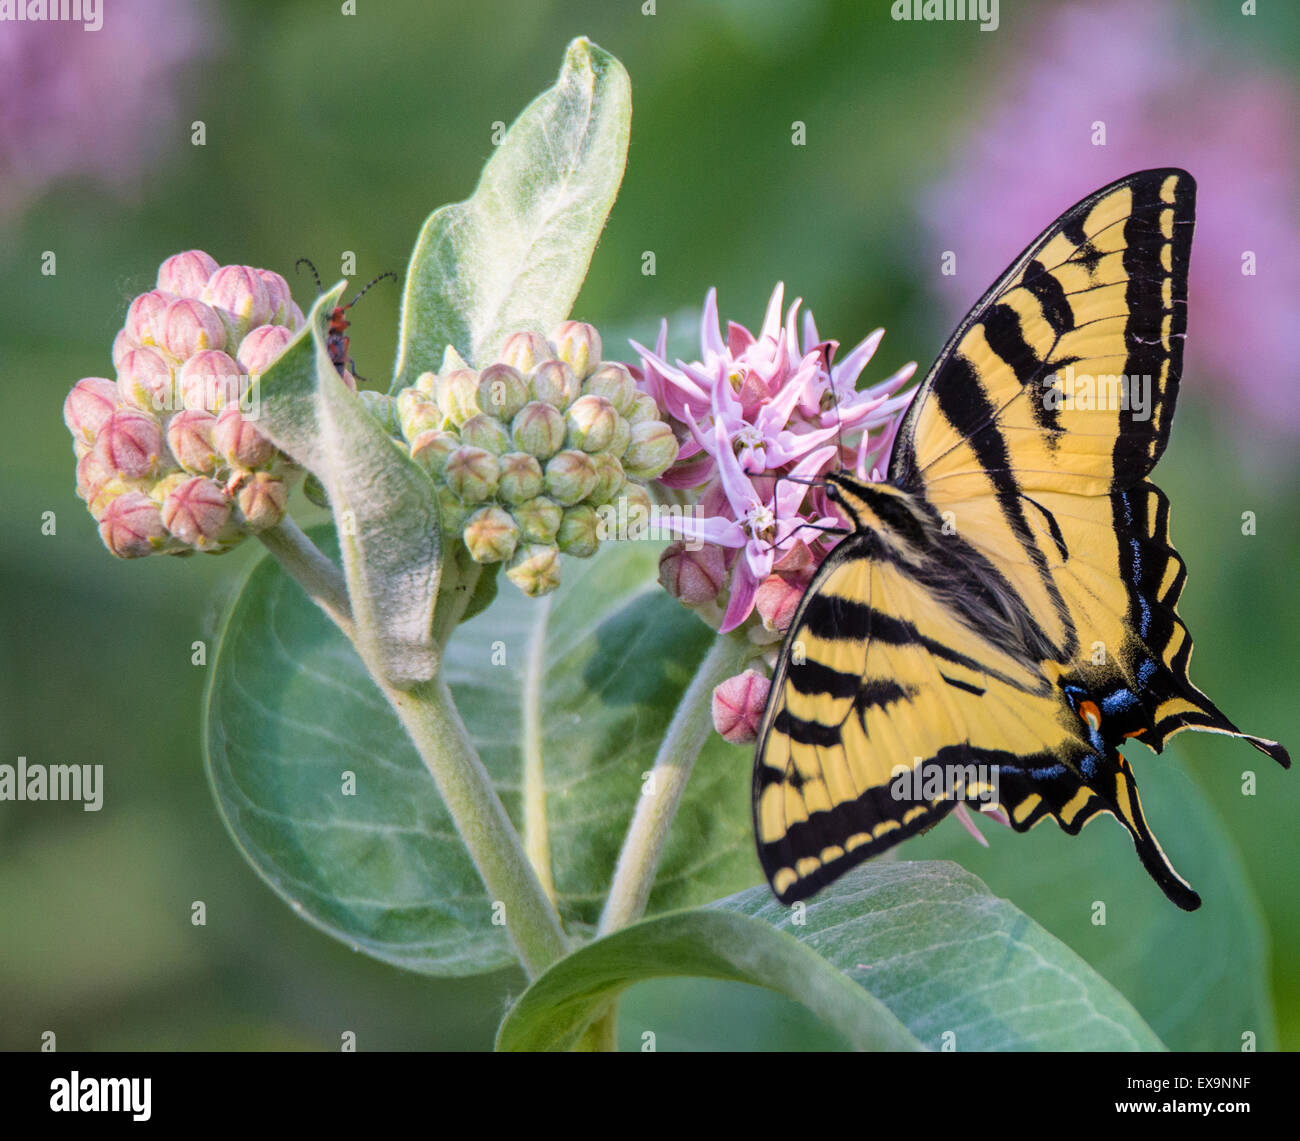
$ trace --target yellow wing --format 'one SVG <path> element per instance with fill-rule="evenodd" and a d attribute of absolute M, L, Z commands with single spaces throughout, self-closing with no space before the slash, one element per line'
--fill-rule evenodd
<path fill-rule="evenodd" d="M 810 588 L 787 637 L 758 742 L 753 807 L 761 861 L 778 896 L 787 902 L 807 896 L 857 862 L 931 825 L 963 798 L 989 805 L 991 793 L 1022 832 L 1050 815 L 1070 834 L 1100 813 L 1111 813 L 1127 826 L 1144 865 L 1171 900 L 1191 910 L 1200 900 L 1168 862 L 1144 821 L 1132 773 L 1117 747 L 1130 736 L 1159 751 L 1169 736 L 1188 727 L 1242 736 L 1286 766 L 1290 758 L 1277 743 L 1243 734 L 1187 679 L 1191 640 L 1175 609 L 1186 575 L 1168 536 L 1168 501 L 1146 478 L 1167 443 L 1180 373 L 1195 187 L 1187 173 L 1170 169 L 1137 173 L 1098 192 L 1065 214 L 1024 252 L 960 325 L 921 386 L 900 432 L 887 485 L 831 476 L 830 490 L 856 526 L 829 557 Z"/>

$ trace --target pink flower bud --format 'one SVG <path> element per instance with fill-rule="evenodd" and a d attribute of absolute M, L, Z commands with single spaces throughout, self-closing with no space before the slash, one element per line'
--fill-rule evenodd
<path fill-rule="evenodd" d="M 227 403 L 217 417 L 212 432 L 213 443 L 222 456 L 234 467 L 248 469 L 259 467 L 269 462 L 274 454 L 274 446 L 258 432 L 251 421 L 245 417 L 237 403 Z"/>
<path fill-rule="evenodd" d="M 168 257 L 160 266 L 157 279 L 157 288 L 161 291 L 172 293 L 180 297 L 199 298 L 209 278 L 218 269 L 218 262 L 202 250 L 190 250 Z"/>
<path fill-rule="evenodd" d="M 121 408 L 111 414 L 104 423 L 94 445 L 94 453 L 107 470 L 125 479 L 140 479 L 152 477 L 156 472 L 165 447 L 161 427 L 156 418 L 138 409 Z"/>
<path fill-rule="evenodd" d="M 571 448 L 579 448 L 588 453 L 602 452 L 611 446 L 615 437 L 618 415 L 612 403 L 604 397 L 595 395 L 585 395 L 576 400 L 568 409 L 565 416 L 567 432 L 565 444 Z"/>
<path fill-rule="evenodd" d="M 290 287 L 285 279 L 279 274 L 269 270 L 260 268 L 256 271 L 266 287 L 270 302 L 271 312 L 267 322 L 278 325 L 285 325 L 289 317 L 290 308 L 293 304 Z"/>
<path fill-rule="evenodd" d="M 232 343 L 239 341 L 250 329 L 268 324 L 275 309 L 266 283 L 255 267 L 228 265 L 219 268 L 209 279 L 202 294 L 202 300 L 212 307 L 225 327 Z"/>
<path fill-rule="evenodd" d="M 155 344 L 179 360 L 185 360 L 202 351 L 222 349 L 226 342 L 226 331 L 217 314 L 204 302 L 190 298 L 182 298 L 172 302 L 154 317 L 152 329 Z"/>
<path fill-rule="evenodd" d="M 765 708 L 770 688 L 770 679 L 754 670 L 750 669 L 723 682 L 714 689 L 712 697 L 712 718 L 715 729 L 728 743 L 743 744 L 755 741 Z"/>
<path fill-rule="evenodd" d="M 119 366 L 126 353 L 137 346 L 125 329 L 121 329 L 115 336 L 112 348 L 112 357 L 115 369 Z"/>
<path fill-rule="evenodd" d="M 158 506 L 146 495 L 139 491 L 126 491 L 113 500 L 104 511 L 99 522 L 99 533 L 107 549 L 116 556 L 122 558 L 144 557 L 153 553 L 165 543 L 168 537 Z"/>
<path fill-rule="evenodd" d="M 305 324 L 305 317 L 300 307 L 296 303 L 290 302 L 288 315 L 284 323 L 291 331 L 296 332 L 303 328 Z"/>
<path fill-rule="evenodd" d="M 199 474 L 211 474 L 218 466 L 218 455 L 213 439 L 213 430 L 218 420 L 210 413 L 198 409 L 182 411 L 173 416 L 167 427 L 167 444 L 180 466 L 188 472 Z"/>
<path fill-rule="evenodd" d="M 134 348 L 125 353 L 118 365 L 117 389 L 123 401 L 145 411 L 159 412 L 172 410 L 175 406 L 174 372 L 166 357 L 154 348 Z"/>
<path fill-rule="evenodd" d="M 661 554 L 659 562 L 659 581 L 668 592 L 687 606 L 698 606 L 715 600 L 726 578 L 726 567 L 722 548 L 712 544 L 705 544 L 697 551 L 687 551 L 683 542 L 672 542 Z"/>
<path fill-rule="evenodd" d="M 785 577 L 774 573 L 763 581 L 756 590 L 754 604 L 766 629 L 777 632 L 786 632 L 811 579 L 800 576 Z"/>
<path fill-rule="evenodd" d="M 283 481 L 266 472 L 255 472 L 245 481 L 238 493 L 238 505 L 250 530 L 259 530 L 278 525 L 284 516 L 289 491 Z"/>
<path fill-rule="evenodd" d="M 117 385 L 105 378 L 89 377 L 78 381 L 64 400 L 64 421 L 75 439 L 88 445 L 93 443 L 105 423 L 119 405 L 119 394 Z"/>
<path fill-rule="evenodd" d="M 123 330 L 126 338 L 133 347 L 150 346 L 158 343 L 155 336 L 155 320 L 163 314 L 173 299 L 173 295 L 157 290 L 140 294 L 132 302 L 129 308 Z"/>
<path fill-rule="evenodd" d="M 82 455 L 76 466 L 76 486 L 78 496 L 89 503 L 106 481 L 115 477 L 115 473 L 110 469 L 102 457 L 92 450 Z"/>
<path fill-rule="evenodd" d="M 251 330 L 240 343 L 236 355 L 239 364 L 249 376 L 260 376 L 278 359 L 293 337 L 293 333 L 283 325 L 265 324 Z"/>
<path fill-rule="evenodd" d="M 229 519 L 230 505 L 221 486 L 208 478 L 195 476 L 177 485 L 166 497 L 162 506 L 161 519 L 168 531 L 182 542 L 201 550 L 217 545 L 219 536 Z"/>
<path fill-rule="evenodd" d="M 188 409 L 200 409 L 216 413 L 228 403 L 238 401 L 243 391 L 244 375 L 238 364 L 225 353 L 217 350 L 207 350 L 198 353 L 186 360 L 179 373 L 178 386 L 183 406 Z"/>

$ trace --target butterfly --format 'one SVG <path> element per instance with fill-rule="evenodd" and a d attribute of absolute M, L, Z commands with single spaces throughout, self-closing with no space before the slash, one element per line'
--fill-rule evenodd
<path fill-rule="evenodd" d="M 932 826 L 960 803 L 1001 811 L 1020 833 L 1051 817 L 1070 835 L 1107 812 L 1129 831 L 1142 864 L 1172 902 L 1193 911 L 1201 899 L 1173 867 L 1145 820 L 1132 770 L 1118 747 L 1131 737 L 1159 753 L 1169 738 L 1188 728 L 1239 736 L 1288 768 L 1290 756 L 1278 743 L 1241 732 L 1187 677 L 1192 641 L 1175 608 L 1186 578 L 1185 564 L 1169 541 L 1169 501 L 1147 478 L 1167 445 L 1181 370 L 1195 201 L 1195 180 L 1179 168 L 1132 173 L 1091 195 L 1061 216 L 1020 255 L 962 321 L 919 386 L 899 431 L 884 482 L 866 482 L 841 473 L 825 476 L 825 492 L 853 525 L 819 567 L 793 618 L 778 661 L 756 747 L 752 809 L 759 857 L 775 895 L 786 904 L 808 897 L 855 865 Z"/>

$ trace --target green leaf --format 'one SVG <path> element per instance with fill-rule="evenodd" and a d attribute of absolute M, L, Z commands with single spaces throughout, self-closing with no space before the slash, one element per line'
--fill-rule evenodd
<path fill-rule="evenodd" d="M 275 563 L 266 559 L 255 568 L 229 616 L 212 672 L 206 722 L 208 764 L 220 808 L 238 844 L 258 872 L 306 918 L 349 944 L 396 965 L 433 974 L 468 974 L 494 969 L 514 960 L 504 930 L 492 925 L 490 904 L 420 758 L 348 643 Z M 637 542 L 606 544 L 593 560 L 564 560 L 564 586 L 548 600 L 529 600 L 508 582 L 485 615 L 458 628 L 448 643 L 442 667 L 481 756 L 515 824 L 523 825 L 524 693 L 533 663 L 545 795 L 544 808 L 559 905 L 571 931 L 587 931 L 595 922 L 646 771 L 678 700 L 713 633 L 655 583 L 657 546 Z M 650 905 L 657 909 L 702 903 L 757 881 L 749 814 L 749 754 L 717 740 L 702 754 L 675 825 Z M 356 796 L 341 795 L 344 772 L 356 774 Z"/>
<path fill-rule="evenodd" d="M 793 934 L 885 1003 L 923 1044 L 939 1050 L 951 1031 L 956 1050 L 1160 1050 L 1163 1044 L 1121 994 L 1078 955 L 1009 902 L 995 896 L 979 878 L 951 862 L 877 861 L 856 868 L 806 903 L 803 926 L 795 923 L 797 912 L 778 903 L 767 888 L 753 889 L 715 905 L 758 918 Z"/>
<path fill-rule="evenodd" d="M 630 82 L 620 62 L 583 37 L 570 43 L 557 83 L 526 108 L 486 164 L 474 194 L 468 201 L 440 208 L 426 222 L 412 256 L 406 280 L 400 348 L 394 391 L 413 384 L 421 372 L 438 369 L 446 345 L 451 344 L 477 368 L 489 363 L 507 333 L 526 328 L 545 333 L 568 315 L 585 277 L 593 252 L 617 193 L 625 165 L 631 114 Z"/>
<path fill-rule="evenodd" d="M 341 282 L 316 300 L 307 321 L 311 336 L 301 335 L 259 380 L 259 430 L 318 477 L 328 495 L 338 534 L 344 537 L 341 550 L 358 642 L 375 672 L 401 687 L 430 679 L 438 666 L 431 628 L 441 569 L 437 510 L 430 478 L 388 435 L 341 380 L 324 343 L 327 320 L 345 285 Z"/>
<path fill-rule="evenodd" d="M 750 983 L 787 995 L 811 1009 L 858 1049 L 917 1050 L 924 1049 L 887 1007 L 811 947 L 761 921 L 719 909 L 674 912 L 636 923 L 575 951 L 538 977 L 511 1009 L 498 1031 L 497 1048 L 510 1051 L 568 1049 L 576 1044 L 585 1028 L 629 986 L 643 980 L 684 975 Z"/>
<path fill-rule="evenodd" d="M 1080 954 L 1136 1007 L 1163 1041 L 1174 1050 L 1240 1050 L 1244 1031 L 1254 1032 L 1258 1049 L 1273 1049 L 1275 1036 L 1268 982 L 1268 939 L 1255 897 L 1237 852 L 1205 794 L 1181 772 L 1172 753 L 1159 758 L 1133 748 L 1132 759 L 1151 827 L 1178 869 L 1201 894 L 1204 905 L 1195 913 L 1186 913 L 1168 902 L 1138 862 L 1126 832 L 1110 818 L 1100 817 L 1074 838 L 1047 822 L 1022 837 L 989 821 L 980 821 L 990 848 L 982 849 L 953 820 L 908 843 L 901 851 L 909 857 L 955 859 Z M 1237 786 L 1225 758 L 1222 786 L 1236 795 Z M 1234 744 L 1216 737 L 1214 746 L 1228 754 Z M 1104 923 L 1098 922 L 1097 902 L 1105 905 Z"/>

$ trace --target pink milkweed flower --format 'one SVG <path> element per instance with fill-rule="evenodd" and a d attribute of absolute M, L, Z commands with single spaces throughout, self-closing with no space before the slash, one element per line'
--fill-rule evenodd
<path fill-rule="evenodd" d="M 864 338 L 839 364 L 834 363 L 838 342 L 821 340 L 810 312 L 804 314 L 800 337 L 798 298 L 783 315 L 784 288 L 775 286 L 758 336 L 732 321 L 723 337 L 714 289 L 707 294 L 701 325 L 699 361 L 666 360 L 667 322 L 662 322 L 654 351 L 632 341 L 641 358 L 638 386 L 663 409 L 681 444 L 676 462 L 658 478 L 662 486 L 684 492 L 700 512 L 668 523 L 682 537 L 720 550 L 729 579 L 715 600 L 721 608 L 720 632 L 731 631 L 749 619 L 763 590 L 759 616 L 768 633 L 784 629 L 794 611 L 791 592 L 803 590 L 820 560 L 843 532 L 843 521 L 815 482 L 824 474 L 851 466 L 863 479 L 879 478 L 912 392 L 898 393 L 916 370 L 913 362 L 870 388 L 858 389 L 858 380 L 881 342 L 883 329 Z M 700 605 L 695 592 L 677 594 L 687 605 Z"/>

